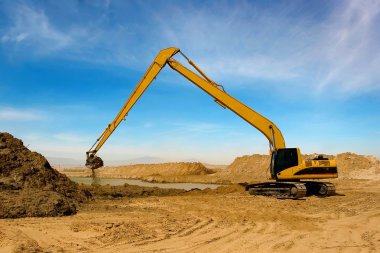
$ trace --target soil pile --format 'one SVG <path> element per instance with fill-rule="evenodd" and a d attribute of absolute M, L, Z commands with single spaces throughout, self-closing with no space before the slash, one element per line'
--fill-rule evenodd
<path fill-rule="evenodd" d="M 269 167 L 270 159 L 268 155 L 263 155 L 255 154 L 253 155 L 246 155 L 241 157 L 237 157 L 226 169 L 221 171 L 217 174 L 218 178 L 230 181 L 234 183 L 243 182 L 249 182 L 266 180 L 267 178 L 266 173 L 269 173 L 268 169 Z"/>
<path fill-rule="evenodd" d="M 358 155 L 353 153 L 344 153 L 336 155 L 336 159 L 338 166 L 338 172 L 340 178 L 361 179 L 380 179 L 380 161 L 373 156 Z"/>
<path fill-rule="evenodd" d="M 143 164 L 131 165 L 115 167 L 107 168 L 107 167 L 99 169 L 95 172 L 98 177 L 109 178 L 121 178 L 138 179 L 142 179 L 148 181 L 161 181 L 163 178 L 172 180 L 176 177 L 181 178 L 185 176 L 193 176 L 206 175 L 214 173 L 214 171 L 205 167 L 202 163 L 196 162 L 192 163 L 188 162 L 181 162 L 177 163 L 173 163 L 151 164 Z"/>
<path fill-rule="evenodd" d="M 47 160 L 41 154 L 31 151 L 24 146 L 22 141 L 7 133 L 0 133 L 0 218 L 12 218 L 38 216 L 59 216 L 75 214 L 77 210 L 77 205 L 87 200 L 90 194 L 79 189 L 77 184 L 73 182 L 67 177 L 59 173 L 51 167 Z"/>

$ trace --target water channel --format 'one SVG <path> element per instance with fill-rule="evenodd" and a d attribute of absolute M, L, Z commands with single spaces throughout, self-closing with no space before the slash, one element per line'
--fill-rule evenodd
<path fill-rule="evenodd" d="M 132 185 L 136 185 L 144 187 L 156 187 L 163 188 L 182 189 L 186 190 L 197 189 L 195 188 L 202 190 L 208 188 L 215 189 L 221 185 L 216 184 L 196 183 L 155 183 L 147 182 L 137 179 L 130 179 L 108 178 L 102 178 L 80 177 L 70 177 L 71 180 L 77 183 L 82 184 L 90 185 L 94 183 L 101 185 L 110 185 L 115 186 L 127 184 Z"/>

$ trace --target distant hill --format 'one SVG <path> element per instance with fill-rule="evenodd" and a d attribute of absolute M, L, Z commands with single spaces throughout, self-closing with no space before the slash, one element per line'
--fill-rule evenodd
<path fill-rule="evenodd" d="M 142 156 L 144 157 L 132 158 L 134 159 L 117 160 L 105 161 L 105 165 L 108 166 L 126 165 L 135 164 L 146 164 L 161 163 L 165 162 L 164 160 L 158 157 L 146 156 Z M 59 167 L 69 167 L 84 166 L 85 162 L 85 159 L 82 160 L 80 159 L 65 158 L 59 157 L 48 157 L 47 159 L 52 166 Z"/>

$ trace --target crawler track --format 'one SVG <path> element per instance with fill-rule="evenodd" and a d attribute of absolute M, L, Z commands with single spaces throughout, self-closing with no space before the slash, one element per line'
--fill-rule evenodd
<path fill-rule="evenodd" d="M 336 194 L 335 188 L 334 184 L 327 182 L 308 181 L 302 183 L 305 183 L 307 190 L 307 194 L 308 196 L 313 195 L 315 195 L 319 197 L 326 197 L 331 196 Z"/>
<path fill-rule="evenodd" d="M 308 181 L 303 182 L 268 182 L 248 185 L 244 188 L 252 195 L 257 195 L 274 197 L 279 198 L 286 198 L 295 199 L 302 198 L 308 196 L 315 195 L 319 197 L 325 197 L 335 195 L 335 186 L 331 183 L 326 182 Z"/>
<path fill-rule="evenodd" d="M 246 186 L 246 190 L 252 195 L 256 195 L 269 196 L 279 198 L 287 198 L 296 199 L 305 197 L 307 194 L 307 189 L 305 183 L 295 182 L 264 182 L 266 183 L 251 184 Z"/>

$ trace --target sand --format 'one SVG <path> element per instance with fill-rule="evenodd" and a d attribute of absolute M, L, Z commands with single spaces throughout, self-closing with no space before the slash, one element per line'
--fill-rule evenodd
<path fill-rule="evenodd" d="M 336 180 L 338 192 L 342 195 L 325 198 L 310 197 L 303 200 L 281 200 L 259 196 L 254 197 L 247 194 L 241 186 L 234 185 L 214 190 L 195 191 L 186 193 L 172 192 L 172 196 L 163 195 L 143 197 L 139 194 L 127 197 L 112 197 L 112 193 L 106 196 L 93 192 L 95 200 L 83 206 L 75 216 L 47 218 L 0 219 L 0 252 L 154 252 L 326 252 L 378 252 L 380 248 L 380 197 L 379 180 Z"/>

